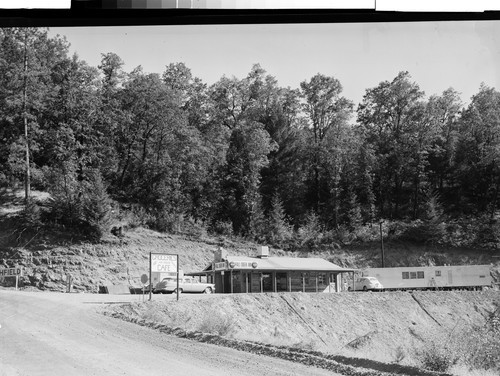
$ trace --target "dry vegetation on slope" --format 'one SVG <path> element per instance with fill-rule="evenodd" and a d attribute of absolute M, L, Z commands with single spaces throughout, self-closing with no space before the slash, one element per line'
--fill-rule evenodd
<path fill-rule="evenodd" d="M 170 296 L 155 296 L 152 302 L 110 307 L 107 313 L 113 316 L 158 328 L 164 325 L 168 328 L 179 328 L 170 333 L 184 336 L 186 332 L 201 332 L 221 335 L 232 340 L 258 342 L 276 347 L 299 348 L 323 353 L 345 364 L 352 364 L 355 357 L 374 361 L 374 363 L 359 361 L 359 366 L 378 369 L 398 369 L 397 364 L 401 366 L 433 366 L 425 363 L 426 351 L 431 347 L 438 362 L 457 361 L 454 372 L 469 375 L 468 365 L 479 368 L 467 354 L 459 354 L 460 349 L 469 351 L 469 355 L 480 346 L 493 345 L 490 351 L 497 351 L 490 358 L 479 359 L 483 364 L 487 361 L 500 362 L 500 344 L 493 342 L 472 343 L 472 335 L 487 330 L 495 336 L 500 334 L 495 323 L 500 319 L 500 294 L 495 291 L 483 292 L 360 293 L 320 294 L 286 293 L 216 296 L 205 296 L 198 299 L 183 297 L 177 302 Z M 441 356 L 438 351 L 449 351 Z M 375 362 L 382 362 L 386 367 Z"/>

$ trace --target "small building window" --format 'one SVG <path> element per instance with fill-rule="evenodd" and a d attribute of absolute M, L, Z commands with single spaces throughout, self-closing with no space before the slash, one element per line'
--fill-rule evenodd
<path fill-rule="evenodd" d="M 409 272 L 402 272 L 402 278 L 405 279 L 409 279 Z"/>
<path fill-rule="evenodd" d="M 410 279 L 416 279 L 417 277 L 417 272 L 410 272 Z"/>
<path fill-rule="evenodd" d="M 424 279 L 424 271 L 418 271 L 417 274 L 417 278 L 420 279 Z"/>
<path fill-rule="evenodd" d="M 442 276 L 441 275 L 441 271 L 440 270 L 436 270 L 435 272 L 435 276 L 438 277 Z"/>

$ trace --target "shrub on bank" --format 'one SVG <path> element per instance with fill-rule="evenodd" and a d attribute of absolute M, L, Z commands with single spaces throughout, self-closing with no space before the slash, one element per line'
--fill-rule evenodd
<path fill-rule="evenodd" d="M 448 337 L 437 338 L 433 337 L 426 343 L 424 347 L 416 351 L 416 355 L 421 367 L 430 370 L 440 372 L 447 372 L 452 366 L 457 364 L 472 371 L 477 370 L 500 372 L 500 342 L 498 339 L 500 331 L 495 325 L 498 314 L 498 310 L 492 313 L 492 319 L 490 319 L 486 325 L 469 328 L 461 328 L 453 330 Z"/>
<path fill-rule="evenodd" d="M 234 331 L 235 327 L 235 321 L 233 317 L 219 311 L 213 310 L 204 315 L 201 322 L 197 326 L 196 330 L 203 333 L 216 334 L 222 336 L 226 336 L 230 334 Z"/>
<path fill-rule="evenodd" d="M 454 349 L 448 346 L 445 341 L 433 339 L 423 347 L 423 348 L 416 352 L 416 355 L 421 367 L 425 369 L 437 372 L 447 372 L 451 367 L 457 363 L 458 359 L 458 355 L 454 350 Z"/>

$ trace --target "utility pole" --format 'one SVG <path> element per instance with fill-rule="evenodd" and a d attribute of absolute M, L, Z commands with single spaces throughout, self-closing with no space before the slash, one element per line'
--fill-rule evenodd
<path fill-rule="evenodd" d="M 382 267 L 383 269 L 385 266 L 385 256 L 384 251 L 383 236 L 382 227 L 383 221 L 380 221 L 380 233 L 381 249 Z"/>

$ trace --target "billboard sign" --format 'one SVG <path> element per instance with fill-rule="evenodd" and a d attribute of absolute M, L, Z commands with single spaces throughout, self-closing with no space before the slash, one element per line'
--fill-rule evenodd
<path fill-rule="evenodd" d="M 177 300 L 179 300 L 179 282 L 178 278 L 180 273 L 179 272 L 179 258 L 177 254 L 154 253 L 150 253 L 150 261 L 149 280 L 153 281 L 152 277 L 152 273 L 158 273 L 169 274 L 177 276 Z M 149 295 L 149 301 L 152 297 L 152 288 L 150 288 Z"/>
<path fill-rule="evenodd" d="M 160 272 L 164 273 L 167 272 L 178 273 L 178 255 L 156 253 L 151 253 L 151 272 Z"/>

